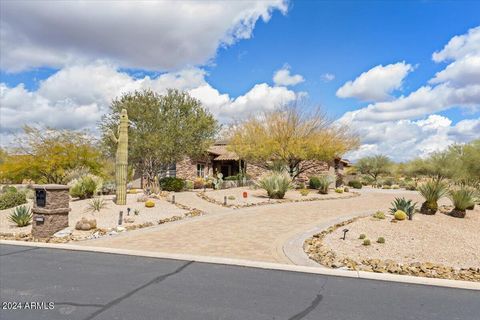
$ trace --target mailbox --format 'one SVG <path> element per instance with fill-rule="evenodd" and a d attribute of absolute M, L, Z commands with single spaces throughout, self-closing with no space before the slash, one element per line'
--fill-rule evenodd
<path fill-rule="evenodd" d="M 33 215 L 32 234 L 33 238 L 49 238 L 55 233 L 67 227 L 68 227 L 68 217 L 70 210 L 69 203 L 70 199 L 69 192 L 69 187 L 65 185 L 47 184 L 43 185 L 33 185 L 32 187 L 35 191 L 35 196 L 32 211 Z"/>
<path fill-rule="evenodd" d="M 45 207 L 46 203 L 46 190 L 44 189 L 37 189 L 36 191 L 35 189 L 36 202 L 36 206 L 39 207 Z"/>

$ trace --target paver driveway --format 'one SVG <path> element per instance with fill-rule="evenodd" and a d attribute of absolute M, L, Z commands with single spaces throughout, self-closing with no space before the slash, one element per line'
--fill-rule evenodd
<path fill-rule="evenodd" d="M 386 210 L 394 197 L 405 196 L 420 202 L 420 197 L 416 192 L 383 190 L 368 190 L 362 190 L 359 197 L 344 199 L 293 203 L 277 204 L 226 211 L 189 220 L 157 226 L 153 228 L 129 232 L 116 236 L 97 239 L 76 243 L 81 245 L 120 248 L 125 249 L 222 257 L 272 262 L 291 263 L 283 253 L 282 246 L 290 238 L 318 225 L 323 224 L 343 216 L 347 217 L 353 214 L 360 214 L 367 211 Z"/>

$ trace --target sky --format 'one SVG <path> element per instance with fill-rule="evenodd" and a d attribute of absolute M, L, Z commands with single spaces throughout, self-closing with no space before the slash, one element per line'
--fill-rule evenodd
<path fill-rule="evenodd" d="M 295 1 L 273 0 L 251 1 L 135 1 L 125 2 L 103 1 L 19 1 L 0 1 L 0 145 L 8 148 L 24 124 L 90 131 L 95 134 L 102 115 L 106 113 L 111 100 L 127 92 L 147 88 L 162 93 L 169 87 L 185 90 L 198 99 L 223 123 L 240 120 L 255 112 L 274 109 L 301 99 L 303 108 L 321 107 L 335 123 L 347 125 L 362 139 L 360 147 L 344 156 L 352 160 L 375 154 L 386 154 L 395 161 L 404 161 L 445 149 L 453 143 L 465 143 L 480 137 L 480 1 Z"/>

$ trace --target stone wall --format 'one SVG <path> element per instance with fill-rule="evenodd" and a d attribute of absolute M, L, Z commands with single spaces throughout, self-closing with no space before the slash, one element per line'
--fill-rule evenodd
<path fill-rule="evenodd" d="M 35 190 L 42 189 L 46 190 L 46 199 L 45 206 L 41 207 L 37 206 L 36 199 L 32 209 L 33 216 L 32 235 L 35 238 L 48 238 L 58 231 L 68 227 L 68 215 L 70 210 L 69 205 L 70 198 L 69 193 L 69 189 L 67 186 L 57 185 L 41 185 L 37 186 L 33 186 Z"/>
<path fill-rule="evenodd" d="M 186 157 L 182 160 L 176 163 L 176 177 L 183 179 L 194 181 L 197 177 L 197 163 L 201 163 L 205 165 L 205 175 L 208 175 L 210 178 L 213 174 L 212 161 L 208 156 L 197 159 L 193 159 Z"/>
<path fill-rule="evenodd" d="M 300 165 L 304 166 L 308 166 L 309 168 L 303 172 L 297 177 L 297 181 L 300 182 L 308 183 L 309 178 L 313 176 L 327 175 L 331 175 L 330 168 L 333 168 L 327 162 L 323 161 L 305 161 Z"/>
<path fill-rule="evenodd" d="M 246 163 L 246 173 L 250 180 L 256 180 L 259 178 L 265 173 L 269 171 L 264 168 L 250 163 Z"/>

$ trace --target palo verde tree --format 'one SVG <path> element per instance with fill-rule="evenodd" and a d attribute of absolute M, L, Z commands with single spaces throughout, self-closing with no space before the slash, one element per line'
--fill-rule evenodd
<path fill-rule="evenodd" d="M 126 109 L 128 114 L 130 126 L 128 131 L 129 136 L 128 161 L 146 180 L 147 186 L 151 184 L 164 165 L 170 164 L 181 160 L 186 156 L 195 157 L 204 154 L 213 141 L 214 137 L 218 131 L 218 125 L 212 114 L 202 106 L 200 101 L 192 97 L 188 93 L 177 90 L 170 89 L 163 96 L 150 90 L 137 91 L 126 94 L 112 101 L 109 113 L 103 117 L 100 127 L 102 134 L 102 141 L 109 155 L 114 156 L 115 148 L 110 138 L 110 132 L 116 131 L 122 109 Z"/>
<path fill-rule="evenodd" d="M 100 150 L 97 147 L 93 138 L 85 132 L 61 129 L 45 128 L 41 128 L 25 126 L 22 133 L 15 140 L 15 148 L 11 149 L 1 162 L 0 167 L 0 179 L 3 181 L 9 181 L 15 183 L 20 183 L 25 179 L 33 180 L 39 183 L 67 183 L 66 179 L 70 170 L 79 168 L 83 168 L 94 174 L 102 174 L 102 159 Z"/>
<path fill-rule="evenodd" d="M 362 174 L 369 176 L 376 182 L 381 175 L 390 173 L 392 168 L 393 163 L 387 156 L 383 155 L 375 155 L 373 156 L 365 157 L 358 160 L 355 166 Z"/>
<path fill-rule="evenodd" d="M 229 142 L 229 148 L 238 154 L 242 159 L 268 169 L 281 165 L 287 167 L 291 177 L 295 178 L 300 174 L 317 165 L 314 161 L 326 161 L 331 162 L 335 157 L 340 157 L 345 153 L 357 147 L 358 143 L 357 137 L 350 133 L 347 128 L 333 123 L 318 109 L 311 111 L 302 110 L 297 106 L 286 106 L 276 110 L 265 112 L 259 115 L 253 115 L 244 121 L 232 126 Z"/>

